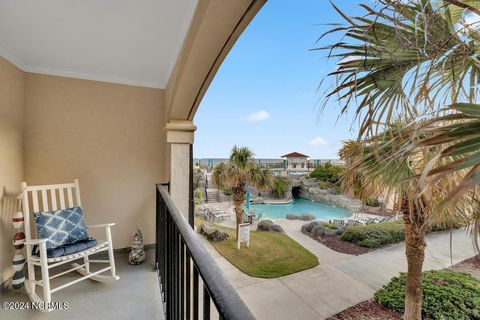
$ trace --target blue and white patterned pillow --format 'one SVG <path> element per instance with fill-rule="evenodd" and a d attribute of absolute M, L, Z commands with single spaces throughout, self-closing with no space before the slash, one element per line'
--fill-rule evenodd
<path fill-rule="evenodd" d="M 34 214 L 37 230 L 37 234 L 38 238 L 47 238 L 46 248 L 51 249 L 59 247 L 65 244 L 75 243 L 76 242 L 89 239 L 87 230 L 87 226 L 85 223 L 83 215 L 83 211 L 81 207 L 75 207 L 62 210 L 46 212 L 38 212 Z"/>

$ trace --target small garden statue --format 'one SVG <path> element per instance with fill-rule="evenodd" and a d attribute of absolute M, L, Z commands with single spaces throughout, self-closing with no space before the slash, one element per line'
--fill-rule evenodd
<path fill-rule="evenodd" d="M 137 265 L 142 263 L 144 262 L 146 257 L 145 254 L 143 242 L 143 236 L 141 230 L 140 230 L 137 225 L 137 229 L 134 235 L 132 245 L 132 249 L 129 255 L 129 263 L 133 265 Z"/>

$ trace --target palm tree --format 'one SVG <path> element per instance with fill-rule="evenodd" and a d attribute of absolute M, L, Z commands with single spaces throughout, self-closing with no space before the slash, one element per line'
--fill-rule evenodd
<path fill-rule="evenodd" d="M 360 126 L 358 145 L 345 146 L 343 153 L 355 175 L 345 175 L 350 178 L 365 178 L 364 187 L 377 190 L 381 187 L 393 188 L 399 195 L 399 208 L 403 214 L 406 227 L 406 252 L 408 264 L 408 278 L 404 319 L 421 319 L 422 291 L 420 278 L 425 246 L 424 234 L 429 222 L 436 214 L 447 220 L 456 215 L 462 215 L 467 221 L 473 216 L 463 213 L 468 209 L 475 208 L 471 201 L 462 203 L 466 198 L 475 199 L 475 186 L 480 183 L 480 106 L 476 104 L 480 79 L 480 34 L 476 26 L 468 23 L 471 14 L 480 14 L 480 1 L 470 0 L 414 0 L 408 1 L 380 0 L 377 6 L 361 5 L 367 12 L 363 17 L 349 17 L 333 6 L 346 21 L 346 26 L 336 26 L 321 37 L 337 32 L 343 32 L 343 40 L 318 50 L 329 50 L 329 56 L 340 58 L 336 70 L 328 75 L 336 79 L 334 87 L 327 91 L 326 103 L 331 99 L 336 99 L 341 105 L 341 114 L 353 109 Z M 347 152 L 349 148 L 357 153 Z"/>
<path fill-rule="evenodd" d="M 460 221 L 468 225 L 474 217 L 464 213 L 467 209 L 475 206 L 473 199 L 470 194 L 465 194 L 452 206 L 442 206 L 449 192 L 450 181 L 443 179 L 428 188 L 424 189 L 421 195 L 418 194 L 418 178 L 427 163 L 436 153 L 420 150 L 408 154 L 396 151 L 401 149 L 404 131 L 394 129 L 367 140 L 345 142 L 343 147 L 340 151 L 340 155 L 347 165 L 347 172 L 343 181 L 344 190 L 350 193 L 354 193 L 360 181 L 362 191 L 360 195 L 362 200 L 378 197 L 386 192 L 397 195 L 397 200 L 395 205 L 402 215 L 405 226 L 406 254 L 408 267 L 408 273 L 405 294 L 405 312 L 404 319 L 421 319 L 423 295 L 422 286 L 422 270 L 426 249 L 425 235 L 432 223 L 442 224 L 449 228 Z"/>
<path fill-rule="evenodd" d="M 259 189 L 264 189 L 271 186 L 272 182 L 272 174 L 269 170 L 259 168 L 254 161 L 254 153 L 246 147 L 240 147 L 234 146 L 232 149 L 229 162 L 220 164 L 215 167 L 213 173 L 214 183 L 221 189 L 227 187 L 231 189 L 232 193 L 232 200 L 235 208 L 236 218 L 236 235 L 238 239 L 239 224 L 242 222 L 243 212 L 243 208 L 246 198 L 246 189 L 249 184 Z"/>

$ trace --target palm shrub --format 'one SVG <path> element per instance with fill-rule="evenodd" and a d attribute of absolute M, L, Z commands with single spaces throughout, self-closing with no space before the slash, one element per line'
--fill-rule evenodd
<path fill-rule="evenodd" d="M 213 178 L 215 183 L 219 188 L 231 190 L 233 204 L 234 204 L 236 216 L 236 235 L 238 239 L 239 224 L 242 222 L 243 214 L 243 208 L 246 198 L 246 191 L 247 185 L 252 185 L 259 189 L 265 189 L 271 187 L 272 183 L 272 175 L 271 171 L 258 167 L 254 160 L 254 153 L 246 147 L 241 147 L 233 146 L 228 163 L 221 163 L 216 166 L 213 171 Z"/>
<path fill-rule="evenodd" d="M 283 198 L 288 188 L 289 184 L 288 180 L 284 178 L 280 177 L 275 177 L 273 180 L 273 190 L 275 194 L 278 198 Z"/>

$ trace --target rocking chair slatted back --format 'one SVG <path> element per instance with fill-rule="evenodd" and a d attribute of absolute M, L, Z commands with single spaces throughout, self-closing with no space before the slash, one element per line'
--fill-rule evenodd
<path fill-rule="evenodd" d="M 30 223 L 30 215 L 36 212 L 42 212 L 60 210 L 77 206 L 81 207 L 81 203 L 79 187 L 79 183 L 76 178 L 73 183 L 63 184 L 57 184 L 38 186 L 29 186 L 24 182 L 21 186 L 23 192 L 22 201 L 24 216 L 26 241 L 30 241 L 32 238 L 32 231 Z M 33 210 L 30 212 L 30 203 Z"/>

